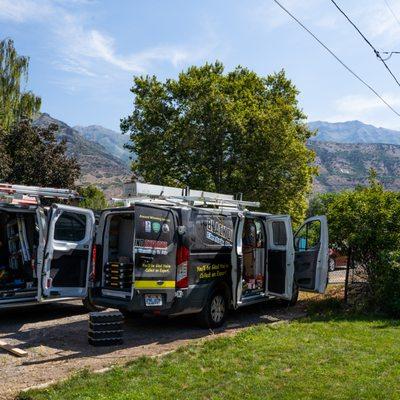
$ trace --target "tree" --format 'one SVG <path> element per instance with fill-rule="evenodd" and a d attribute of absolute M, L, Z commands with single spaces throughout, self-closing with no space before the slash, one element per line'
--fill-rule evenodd
<path fill-rule="evenodd" d="M 243 193 L 245 199 L 260 201 L 263 208 L 272 213 L 290 213 L 296 221 L 303 217 L 306 209 L 306 198 L 311 189 L 312 179 L 317 170 L 313 165 L 314 153 L 306 148 L 306 140 L 313 135 L 305 123 L 305 116 L 298 106 L 297 99 L 298 91 L 283 71 L 266 77 L 261 77 L 249 70 L 240 66 L 225 75 L 222 63 L 217 62 L 199 67 L 192 67 L 180 74 L 177 80 L 171 79 L 161 82 L 155 77 L 135 77 L 131 91 L 135 96 L 133 113 L 121 121 L 121 130 L 130 134 L 132 144 L 126 147 L 139 157 L 132 164 L 132 171 L 146 181 L 157 184 L 188 186 L 197 189 L 230 193 Z"/>
<path fill-rule="evenodd" d="M 2 154 L 6 154 L 8 159 L 8 170 L 4 172 L 3 180 L 17 184 L 60 187 L 66 187 L 73 188 L 75 180 L 79 177 L 80 169 L 76 159 L 66 154 L 66 142 L 62 141 L 58 143 L 55 136 L 59 126 L 54 124 L 44 127 L 33 126 L 30 120 L 24 119 L 12 126 L 9 132 L 4 131 L 0 131 L 0 148 L 4 148 Z"/>
<path fill-rule="evenodd" d="M 14 122 L 18 122 L 22 118 L 29 118 L 33 117 L 35 113 L 39 111 L 41 103 L 41 99 L 29 91 L 22 91 L 22 84 L 27 82 L 28 78 L 29 58 L 24 56 L 19 56 L 15 50 L 13 41 L 10 39 L 0 40 L 0 128 L 4 131 L 8 131 Z"/>
<path fill-rule="evenodd" d="M 9 156 L 5 153 L 4 146 L 3 147 L 0 143 L 0 182 L 3 180 L 5 180 L 10 171 L 10 163 Z"/>
<path fill-rule="evenodd" d="M 103 192 L 94 185 L 89 185 L 87 186 L 78 188 L 78 192 L 83 198 L 78 205 L 81 207 L 88 208 L 96 210 L 100 210 L 104 209 L 108 207 L 108 203 L 106 198 Z"/>
<path fill-rule="evenodd" d="M 376 175 L 372 172 L 370 178 L 370 184 L 366 187 L 359 187 L 351 191 L 345 191 L 332 196 L 326 204 L 325 213 L 328 219 L 329 231 L 331 246 L 337 248 L 341 253 L 350 255 L 352 264 L 356 265 L 365 275 L 370 292 L 369 304 L 381 310 L 397 316 L 400 314 L 400 193 L 387 191 L 382 187 L 376 179 Z"/>

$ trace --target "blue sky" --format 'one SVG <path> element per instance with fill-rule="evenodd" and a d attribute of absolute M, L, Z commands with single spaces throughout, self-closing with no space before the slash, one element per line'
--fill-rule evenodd
<path fill-rule="evenodd" d="M 119 130 L 119 119 L 131 113 L 133 97 L 129 91 L 134 74 L 155 74 L 161 79 L 176 77 L 178 73 L 193 64 L 199 65 L 207 61 L 221 60 L 229 70 L 240 64 L 265 75 L 284 68 L 301 92 L 300 105 L 311 120 L 343 121 L 357 119 L 380 126 L 400 129 L 400 118 L 390 111 L 315 42 L 271 0 L 224 1 L 132 0 L 0 0 L 0 38 L 12 37 L 19 53 L 31 56 L 29 88 L 42 97 L 42 110 L 71 125 L 99 124 L 115 130 Z M 328 0 L 280 0 L 285 5 L 361 76 L 366 80 L 396 108 L 400 111 L 400 89 L 368 47 Z M 400 24 L 390 12 L 384 0 L 337 0 L 378 50 L 400 50 Z M 387 63 L 400 78 L 400 55 L 394 56 Z M 400 0 L 386 0 L 397 16 L 400 20 Z"/>

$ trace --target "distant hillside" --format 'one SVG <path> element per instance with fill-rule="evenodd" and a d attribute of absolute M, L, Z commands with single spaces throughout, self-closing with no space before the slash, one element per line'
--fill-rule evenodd
<path fill-rule="evenodd" d="M 400 144 L 400 131 L 383 128 L 379 128 L 372 125 L 365 124 L 359 121 L 352 121 L 332 123 L 321 121 L 309 122 L 309 127 L 314 130 L 318 130 L 317 135 L 311 139 L 317 141 L 343 143 L 375 143 Z"/>
<path fill-rule="evenodd" d="M 48 114 L 44 113 L 35 121 L 35 125 L 46 126 L 53 122 L 59 126 L 58 139 L 66 139 L 69 154 L 77 157 L 79 163 L 81 167 L 81 177 L 78 184 L 87 184 L 94 183 L 103 189 L 108 196 L 119 196 L 122 192 L 122 182 L 130 176 L 130 172 L 126 162 L 115 156 L 108 150 L 100 144 L 85 138 L 80 133 L 63 122 L 53 118 Z"/>
<path fill-rule="evenodd" d="M 109 151 L 113 155 L 123 160 L 129 165 L 129 152 L 124 148 L 124 144 L 126 144 L 129 140 L 129 136 L 125 135 L 103 127 L 99 125 L 91 125 L 89 126 L 76 126 L 72 127 L 77 131 L 86 139 L 97 143 L 101 145 Z"/>
<path fill-rule="evenodd" d="M 317 121 L 309 124 L 311 128 L 319 130 L 317 137 L 309 141 L 308 146 L 316 152 L 316 163 L 321 173 L 314 181 L 314 192 L 336 191 L 353 188 L 357 185 L 367 183 L 368 174 L 371 167 L 377 171 L 379 178 L 388 189 L 400 190 L 400 132 L 364 124 L 358 121 L 352 121 L 341 123 L 330 123 Z M 67 139 L 68 153 L 76 156 L 81 166 L 82 176 L 79 183 L 83 184 L 94 183 L 103 189 L 110 196 L 120 196 L 122 187 L 122 182 L 130 176 L 128 164 L 128 154 L 123 146 L 127 139 L 118 133 L 96 125 L 72 128 L 63 122 L 55 119 L 47 114 L 42 114 L 35 123 L 41 125 L 52 123 L 58 124 L 60 128 L 58 137 Z M 394 142 L 399 144 L 387 144 L 374 142 Z"/>
<path fill-rule="evenodd" d="M 387 189 L 400 190 L 400 145 L 380 144 L 353 144 L 311 141 L 308 146 L 316 152 L 316 163 L 319 168 L 319 174 L 314 183 L 314 192 L 340 191 L 341 190 L 354 188 L 357 184 L 366 184 L 370 168 L 374 168 L 377 172 L 379 179 Z"/>

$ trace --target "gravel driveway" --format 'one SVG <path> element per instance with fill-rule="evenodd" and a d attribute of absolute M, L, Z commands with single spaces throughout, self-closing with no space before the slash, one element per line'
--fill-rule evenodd
<path fill-rule="evenodd" d="M 255 324 L 271 323 L 280 320 L 288 320 L 304 315 L 301 305 L 290 309 L 271 303 L 243 308 L 230 316 L 225 327 L 214 331 L 198 328 L 192 317 L 185 317 L 166 319 L 147 317 L 125 323 L 124 344 L 120 346 L 95 348 L 87 344 L 88 315 L 79 301 L 69 303 L 56 303 L 0 312 L 0 338 L 29 352 L 28 358 L 17 358 L 0 350 L 0 369 L 1 373 L 0 392 L 0 399 L 12 399 L 21 389 L 57 381 L 81 369 L 98 370 L 114 364 L 123 363 L 133 358 L 144 355 L 161 355 L 191 341 L 210 338 L 220 335 L 229 335 L 244 327 Z"/>

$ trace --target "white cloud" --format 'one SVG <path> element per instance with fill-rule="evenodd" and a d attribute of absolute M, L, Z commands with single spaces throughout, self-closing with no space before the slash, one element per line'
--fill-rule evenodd
<path fill-rule="evenodd" d="M 51 6 L 47 1 L 40 2 L 33 2 L 29 0 L 0 0 L 0 19 L 9 20 L 20 23 L 30 20 L 40 20 L 48 17 L 52 14 L 53 10 Z"/>
<path fill-rule="evenodd" d="M 333 113 L 328 116 L 318 118 L 329 122 L 333 122 L 354 120 L 358 120 L 378 126 L 395 129 L 398 129 L 400 125 L 400 118 L 395 114 L 378 98 L 373 95 L 361 95 L 355 94 L 345 96 L 334 101 L 333 108 L 332 106 Z M 392 94 L 393 93 L 384 93 L 382 96 L 391 106 L 400 112 L 400 97 Z"/>
<path fill-rule="evenodd" d="M 187 62 L 194 62 L 206 57 L 208 53 L 212 51 L 216 45 L 214 38 L 209 34 L 206 46 L 203 42 L 180 45 L 164 44 L 127 54 L 120 53 L 115 39 L 108 34 L 99 30 L 88 27 L 88 22 L 83 13 L 79 14 L 79 5 L 90 5 L 91 0 L 74 0 L 74 14 L 69 7 L 71 1 L 61 0 L 41 0 L 40 2 L 31 0 L 0 0 L 0 19 L 7 19 L 19 24 L 29 21 L 36 21 L 45 22 L 52 34 L 50 38 L 55 50 L 53 65 L 60 70 L 88 77 L 105 76 L 104 71 L 112 68 L 133 73 L 145 73 L 158 63 L 167 63 L 177 68 Z"/>
<path fill-rule="evenodd" d="M 360 114 L 379 109 L 384 109 L 388 107 L 377 97 L 372 94 L 369 96 L 355 95 L 351 95 L 345 96 L 335 101 L 336 109 L 340 112 L 347 112 L 349 113 Z M 395 96 L 389 93 L 382 95 L 382 96 L 387 102 L 393 106 L 400 106 L 400 96 Z"/>
<path fill-rule="evenodd" d="M 375 46 L 390 46 L 399 44 L 400 32 L 400 26 L 399 24 L 386 6 L 383 1 L 377 2 L 372 0 L 367 7 L 362 7 L 359 13 L 360 23 L 365 30 L 365 34 L 376 42 Z M 388 0 L 391 8 L 395 14 L 400 16 L 400 4 L 398 1 Z"/>
<path fill-rule="evenodd" d="M 323 4 L 323 0 L 309 0 L 305 1 L 293 0 L 284 0 L 280 2 L 285 8 L 303 21 L 310 21 L 323 28 L 331 28 L 335 26 L 337 19 L 337 15 L 326 12 L 327 8 Z M 249 11 L 251 18 L 263 26 L 269 29 L 275 29 L 289 23 L 292 24 L 294 23 L 290 16 L 275 3 L 271 0 L 267 0 L 260 3 L 258 6 L 254 7 Z"/>

